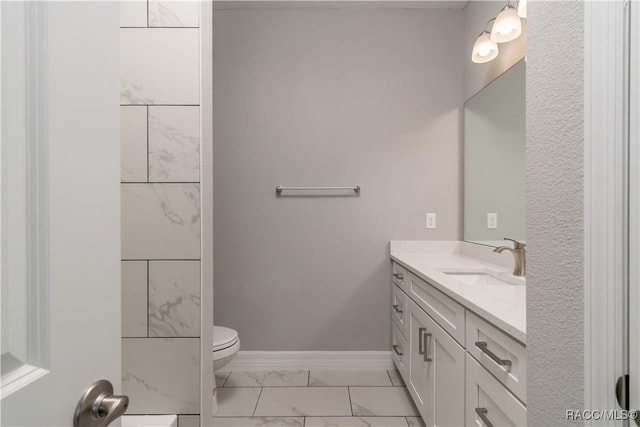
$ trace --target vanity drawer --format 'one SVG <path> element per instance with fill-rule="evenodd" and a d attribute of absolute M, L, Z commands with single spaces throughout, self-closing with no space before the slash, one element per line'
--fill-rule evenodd
<path fill-rule="evenodd" d="M 466 349 L 474 358 L 526 404 L 526 382 L 527 360 L 526 347 L 522 344 L 470 311 L 468 310 L 466 322 Z"/>
<path fill-rule="evenodd" d="M 407 270 L 396 262 L 392 262 L 392 279 L 393 283 L 400 287 L 403 291 L 407 292 L 406 284 L 409 274 Z"/>
<path fill-rule="evenodd" d="M 392 358 L 396 367 L 400 373 L 404 380 L 408 372 L 409 353 L 409 349 L 407 345 L 407 341 L 400 331 L 393 322 L 392 325 Z"/>
<path fill-rule="evenodd" d="M 526 426 L 526 407 L 503 385 L 499 382 L 483 367 L 473 358 L 467 354 L 466 367 L 466 407 L 465 411 L 466 425 L 475 427 L 492 425 L 497 426 Z"/>
<path fill-rule="evenodd" d="M 392 318 L 393 322 L 404 336 L 407 337 L 407 324 L 408 326 L 407 317 L 407 296 L 395 283 L 392 287 Z"/>
<path fill-rule="evenodd" d="M 446 331 L 461 345 L 465 346 L 465 308 L 461 305 L 423 280 L 410 273 L 408 276 L 408 295 L 442 327 Z"/>

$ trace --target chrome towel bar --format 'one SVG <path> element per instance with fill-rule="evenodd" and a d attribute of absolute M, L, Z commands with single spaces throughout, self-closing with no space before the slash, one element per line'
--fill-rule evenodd
<path fill-rule="evenodd" d="M 287 187 L 279 185 L 275 188 L 277 196 L 279 195 L 284 191 L 316 191 L 320 190 L 320 191 L 324 190 L 328 191 L 337 190 L 352 190 L 358 195 L 360 191 L 360 185 L 353 186 L 337 187 Z"/>

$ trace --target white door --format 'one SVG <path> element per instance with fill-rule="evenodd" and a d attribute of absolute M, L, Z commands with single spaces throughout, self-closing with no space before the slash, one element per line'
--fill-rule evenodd
<path fill-rule="evenodd" d="M 118 395 L 121 380 L 120 319 L 119 71 L 119 7 L 117 2 L 2 2 L 0 6 L 1 102 L 1 194 L 2 360 L 2 394 L 0 419 L 2 426 L 70 426 L 78 399 L 89 384 L 99 379 L 111 380 Z"/>

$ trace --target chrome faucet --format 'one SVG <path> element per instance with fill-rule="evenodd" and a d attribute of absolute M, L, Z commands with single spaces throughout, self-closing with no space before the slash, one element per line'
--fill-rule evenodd
<path fill-rule="evenodd" d="M 526 272 L 526 255 L 525 251 L 526 243 L 522 242 L 512 239 L 508 238 L 504 238 L 504 240 L 512 241 L 514 244 L 514 249 L 507 246 L 500 246 L 494 249 L 493 252 L 501 253 L 505 250 L 511 251 L 514 257 L 515 261 L 515 267 L 512 275 L 524 277 Z"/>

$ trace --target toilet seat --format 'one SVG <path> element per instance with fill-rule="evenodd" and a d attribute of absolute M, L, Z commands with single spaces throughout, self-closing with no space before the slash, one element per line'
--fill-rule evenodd
<path fill-rule="evenodd" d="M 233 346 L 239 341 L 237 331 L 229 328 L 218 326 L 213 326 L 213 352 L 221 351 Z"/>

